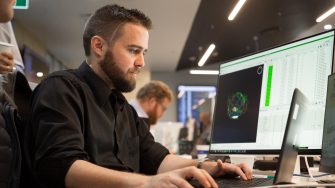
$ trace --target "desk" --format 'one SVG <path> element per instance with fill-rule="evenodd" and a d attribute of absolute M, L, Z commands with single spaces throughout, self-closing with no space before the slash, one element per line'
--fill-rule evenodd
<path fill-rule="evenodd" d="M 335 184 L 314 184 L 302 183 L 300 184 L 295 184 L 283 185 L 279 185 L 269 186 L 266 188 L 276 188 L 291 187 L 289 188 L 301 187 L 318 188 L 333 187 L 335 187 Z"/>
<path fill-rule="evenodd" d="M 318 171 L 318 167 L 314 168 L 310 168 L 312 175 L 317 177 L 314 177 L 314 180 L 309 177 L 306 177 L 294 175 L 291 182 L 295 184 L 278 185 L 268 186 L 269 188 L 282 187 L 325 187 L 335 187 L 335 183 L 331 184 L 320 184 L 315 181 L 320 180 L 335 180 L 335 175 L 327 175 L 319 177 L 318 176 L 323 174 Z M 272 176 L 276 173 L 273 171 L 264 171 L 254 170 L 253 173 L 255 174 L 266 175 L 270 175 Z"/>

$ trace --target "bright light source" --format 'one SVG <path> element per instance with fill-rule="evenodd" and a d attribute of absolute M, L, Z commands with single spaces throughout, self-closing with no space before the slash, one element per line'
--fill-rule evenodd
<path fill-rule="evenodd" d="M 232 21 L 236 16 L 237 14 L 245 3 L 247 1 L 245 0 L 240 0 L 236 5 L 233 10 L 230 14 L 228 18 L 228 20 Z"/>
<path fill-rule="evenodd" d="M 219 71 L 217 70 L 190 70 L 189 74 L 190 72 L 190 74 L 194 74 L 209 75 L 218 75 L 219 73 Z"/>
<path fill-rule="evenodd" d="M 316 19 L 316 22 L 321 22 L 329 16 L 335 12 L 335 6 L 333 7 L 329 10 Z"/>
<path fill-rule="evenodd" d="M 44 73 L 43 75 L 43 72 L 38 72 L 37 71 L 36 76 L 40 78 L 43 77 Z"/>
<path fill-rule="evenodd" d="M 324 29 L 327 30 L 332 29 L 332 25 L 328 24 L 326 25 L 324 25 Z"/>
<path fill-rule="evenodd" d="M 208 58 L 211 54 L 215 48 L 215 45 L 213 44 L 211 44 L 208 48 L 205 53 L 202 57 L 198 63 L 198 67 L 199 65 L 200 67 L 204 65 Z"/>

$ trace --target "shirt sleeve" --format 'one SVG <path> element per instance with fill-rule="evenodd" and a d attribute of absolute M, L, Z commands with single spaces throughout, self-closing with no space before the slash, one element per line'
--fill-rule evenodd
<path fill-rule="evenodd" d="M 11 51 L 14 57 L 14 63 L 17 70 L 23 73 L 24 67 L 23 61 L 21 56 L 19 48 L 15 37 L 12 25 L 13 24 L 9 21 L 10 22 L 2 23 L 0 24 L 0 28 L 1 32 L 0 37 L 1 40 L 0 41 L 4 41 L 14 45 Z"/>
<path fill-rule="evenodd" d="M 150 132 L 148 127 L 149 127 L 142 118 L 138 118 L 139 126 L 138 126 L 140 138 L 140 173 L 151 175 L 157 174 L 158 169 L 160 165 L 163 160 L 169 153 L 168 149 L 167 149 L 159 143 L 154 141 L 154 138 Z"/>
<path fill-rule="evenodd" d="M 78 88 L 73 80 L 69 80 L 59 76 L 53 76 L 44 81 L 35 89 L 32 100 L 32 130 L 34 137 L 34 148 L 35 152 L 33 158 L 33 170 L 39 181 L 46 187 L 65 187 L 65 177 L 70 167 L 77 159 L 88 160 L 88 156 L 84 149 L 84 141 L 82 127 L 81 127 L 84 115 L 80 92 Z"/>

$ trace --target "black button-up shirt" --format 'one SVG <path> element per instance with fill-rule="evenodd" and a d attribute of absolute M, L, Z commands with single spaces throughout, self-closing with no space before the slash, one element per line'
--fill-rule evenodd
<path fill-rule="evenodd" d="M 48 77 L 35 89 L 32 100 L 32 106 L 33 114 L 31 126 L 33 135 L 34 148 L 33 159 L 33 169 L 38 180 L 43 183 L 46 187 L 64 187 L 66 173 L 74 161 L 80 159 L 88 161 L 97 165 L 111 169 L 148 174 L 155 174 L 161 162 L 168 153 L 168 150 L 158 143 L 155 142 L 153 137 L 150 133 L 148 127 L 142 119 L 138 117 L 136 112 L 128 103 L 122 94 L 114 90 L 111 90 L 103 80 L 95 74 L 91 68 L 84 62 L 78 69 L 69 71 L 60 71 L 52 74 Z"/>

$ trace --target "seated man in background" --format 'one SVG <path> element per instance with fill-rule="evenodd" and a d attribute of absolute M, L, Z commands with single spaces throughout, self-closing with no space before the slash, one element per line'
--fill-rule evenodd
<path fill-rule="evenodd" d="M 134 107 L 139 117 L 143 118 L 148 124 L 149 127 L 156 124 L 159 118 L 163 116 L 164 113 L 168 107 L 171 103 L 173 98 L 173 95 L 171 89 L 164 83 L 160 81 L 152 81 L 142 87 L 138 92 L 136 96 L 136 100 L 131 102 L 130 104 Z"/>
<path fill-rule="evenodd" d="M 33 173 L 37 181 L 36 187 L 131 187 L 191 187 L 186 178 L 195 178 L 206 188 L 218 186 L 211 176 L 220 176 L 228 173 L 232 173 L 240 176 L 246 180 L 252 177 L 251 169 L 245 164 L 235 165 L 223 163 L 222 161 L 200 163 L 194 160 L 185 159 L 169 153 L 167 149 L 155 142 L 148 128 L 123 96 L 122 92 L 130 92 L 135 88 L 136 76 L 145 64 L 144 56 L 148 49 L 149 31 L 151 24 L 150 19 L 141 12 L 135 9 L 128 9 L 115 5 L 106 5 L 93 13 L 86 23 L 83 35 L 83 41 L 86 59 L 78 69 L 57 72 L 50 75 L 35 89 L 32 99 L 32 114 L 30 141 L 32 164 Z"/>
<path fill-rule="evenodd" d="M 196 138 L 196 140 L 195 144 L 202 145 L 206 145 L 210 144 L 211 129 L 212 121 L 212 114 L 211 116 L 210 112 L 202 111 L 204 112 L 200 112 L 199 116 L 199 120 L 201 129 L 200 134 L 198 138 Z"/>
<path fill-rule="evenodd" d="M 201 129 L 200 130 L 200 135 L 196 138 L 194 138 L 194 145 L 191 154 L 194 157 L 198 156 L 197 155 L 197 151 L 196 146 L 199 145 L 209 145 L 210 143 L 211 134 L 212 116 L 210 113 L 211 112 L 201 111 L 199 115 L 199 120 Z"/>

